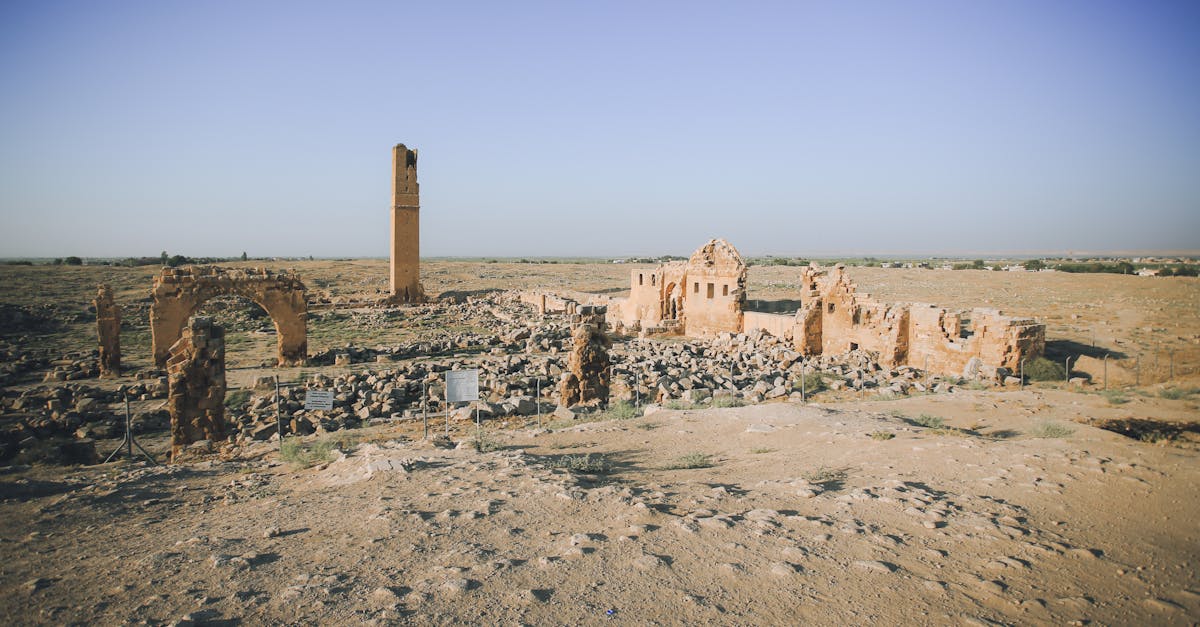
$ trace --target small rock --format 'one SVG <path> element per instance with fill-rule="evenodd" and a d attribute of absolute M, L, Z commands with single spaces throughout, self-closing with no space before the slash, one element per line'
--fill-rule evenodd
<path fill-rule="evenodd" d="M 858 560 L 853 563 L 854 567 L 864 570 L 886 573 L 891 573 L 897 569 L 896 565 L 885 562 L 873 560 Z"/>

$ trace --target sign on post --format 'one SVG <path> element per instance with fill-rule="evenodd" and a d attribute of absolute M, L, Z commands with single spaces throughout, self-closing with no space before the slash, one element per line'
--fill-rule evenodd
<path fill-rule="evenodd" d="M 466 370 L 446 371 L 446 401 L 451 402 L 462 402 L 478 400 L 479 396 L 478 387 L 478 369 Z"/>
<path fill-rule="evenodd" d="M 323 390 L 311 389 L 306 392 L 304 410 L 323 410 L 328 411 L 333 409 L 334 392 L 331 390 Z"/>

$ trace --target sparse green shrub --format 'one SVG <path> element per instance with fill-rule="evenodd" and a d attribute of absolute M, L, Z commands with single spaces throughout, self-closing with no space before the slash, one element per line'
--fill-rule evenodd
<path fill-rule="evenodd" d="M 1129 400 L 1122 391 L 1118 390 L 1108 390 L 1101 393 L 1110 405 L 1120 405 L 1129 402 Z"/>
<path fill-rule="evenodd" d="M 1156 444 L 1160 442 L 1172 442 L 1178 437 L 1177 433 L 1167 430 L 1150 430 L 1140 434 L 1138 438 L 1141 442 Z"/>
<path fill-rule="evenodd" d="M 895 433 L 884 431 L 878 431 L 867 434 L 874 440 L 884 441 L 892 439 L 895 437 Z"/>
<path fill-rule="evenodd" d="M 1030 381 L 1064 381 L 1066 373 L 1062 364 L 1043 357 L 1039 357 L 1024 364 L 1024 374 Z"/>
<path fill-rule="evenodd" d="M 924 413 L 913 419 L 914 423 L 920 426 L 932 429 L 941 429 L 945 427 L 944 419 L 940 417 Z"/>
<path fill-rule="evenodd" d="M 1029 432 L 1030 436 L 1036 438 L 1062 438 L 1071 435 L 1075 429 L 1052 421 L 1044 421 L 1034 426 Z"/>
<path fill-rule="evenodd" d="M 603 455 L 590 453 L 582 455 L 565 455 L 549 460 L 548 465 L 552 468 L 559 468 L 586 474 L 603 474 L 609 472 L 610 468 L 609 462 Z"/>
<path fill-rule="evenodd" d="M 680 399 L 674 399 L 667 402 L 662 406 L 666 409 L 675 410 L 684 410 L 693 409 L 695 406 L 691 403 Z"/>
<path fill-rule="evenodd" d="M 471 447 L 477 452 L 484 453 L 500 450 L 502 447 L 500 443 L 493 439 L 484 431 L 478 430 L 470 442 Z"/>
<path fill-rule="evenodd" d="M 306 441 L 294 437 L 292 438 L 285 438 L 281 446 L 281 459 L 298 467 L 305 468 L 329 461 L 333 459 L 333 451 L 338 448 L 336 440 L 325 438 L 313 441 Z"/>
<path fill-rule="evenodd" d="M 640 417 L 642 411 L 632 403 L 622 400 L 611 404 L 602 414 L 601 420 L 626 420 Z"/>
<path fill-rule="evenodd" d="M 722 396 L 720 397 L 714 397 L 712 401 L 712 407 L 717 408 L 726 408 L 741 407 L 746 405 L 745 401 L 739 398 L 728 396 Z"/>
<path fill-rule="evenodd" d="M 757 447 L 750 450 L 751 454 L 763 454 L 773 452 L 773 449 L 765 447 Z"/>
<path fill-rule="evenodd" d="M 694 452 L 680 457 L 674 462 L 666 467 L 666 469 L 674 470 L 683 469 L 694 469 L 712 467 L 714 464 L 710 455 L 698 452 Z"/>
<path fill-rule="evenodd" d="M 83 264 L 83 262 L 81 258 L 77 256 L 69 256 L 63 259 L 63 263 L 66 265 L 79 266 Z"/>
<path fill-rule="evenodd" d="M 806 395 L 813 395 L 829 389 L 827 375 L 822 372 L 816 372 L 812 373 L 804 373 L 795 377 L 793 384 L 793 389 L 797 391 L 803 389 Z"/>
<path fill-rule="evenodd" d="M 1159 397 L 1169 400 L 1182 400 L 1200 393 L 1200 388 L 1192 388 L 1171 387 L 1162 389 L 1158 393 Z"/>
<path fill-rule="evenodd" d="M 843 481 L 847 478 L 848 474 L 845 470 L 837 469 L 822 466 L 814 470 L 806 472 L 801 476 L 810 483 L 821 484 Z"/>

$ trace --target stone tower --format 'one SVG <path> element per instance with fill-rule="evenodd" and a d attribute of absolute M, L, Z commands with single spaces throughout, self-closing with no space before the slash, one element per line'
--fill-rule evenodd
<path fill-rule="evenodd" d="M 419 280 L 419 190 L 416 171 L 417 151 L 409 149 L 403 144 L 397 144 L 393 149 L 393 181 L 392 196 L 390 284 L 392 301 L 402 303 L 421 302 L 423 295 Z"/>

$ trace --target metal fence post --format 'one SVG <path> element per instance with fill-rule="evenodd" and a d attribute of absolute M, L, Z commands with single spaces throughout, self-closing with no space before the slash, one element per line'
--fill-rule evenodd
<path fill-rule="evenodd" d="M 283 436 L 282 429 L 281 398 L 279 376 L 275 375 L 275 405 L 276 411 L 277 433 L 280 449 L 282 451 Z"/>

